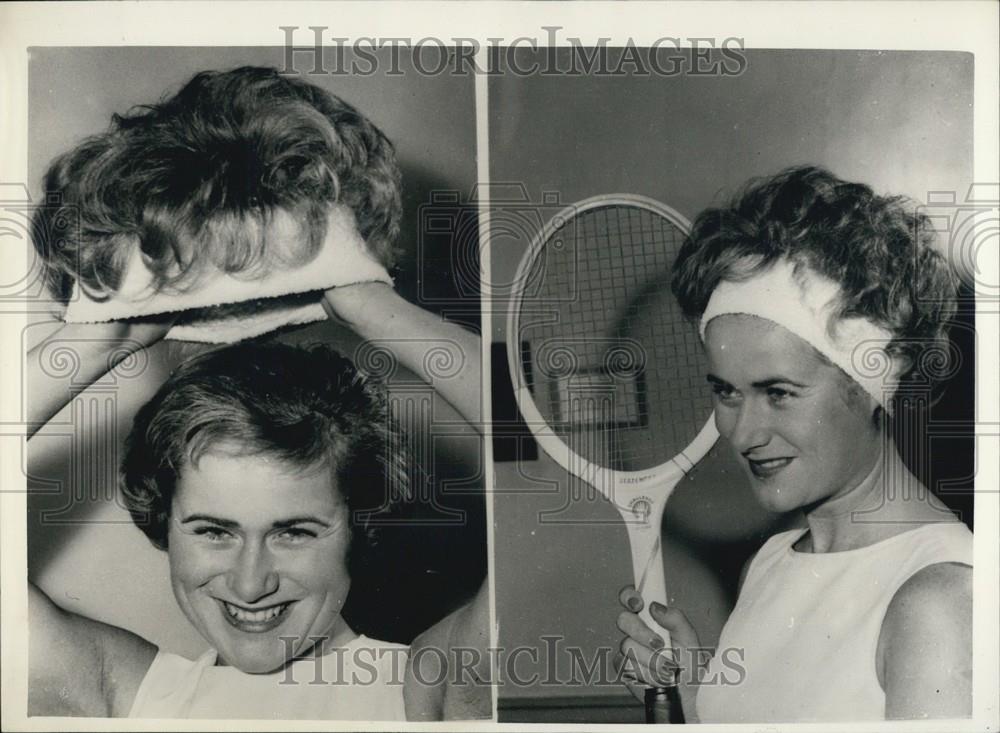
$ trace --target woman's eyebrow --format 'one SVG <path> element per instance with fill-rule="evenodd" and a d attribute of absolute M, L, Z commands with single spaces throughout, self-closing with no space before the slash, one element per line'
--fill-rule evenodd
<path fill-rule="evenodd" d="M 796 381 L 786 377 L 775 377 L 767 379 L 753 382 L 751 386 L 758 389 L 764 389 L 779 384 L 786 384 L 801 388 L 806 388 L 808 385 Z"/>
<path fill-rule="evenodd" d="M 204 514 L 194 514 L 181 519 L 181 524 L 185 524 L 197 521 L 209 522 L 226 528 L 239 528 L 239 523 L 233 520 L 222 519 Z"/>
<path fill-rule="evenodd" d="M 752 387 L 758 389 L 765 389 L 772 386 L 780 384 L 785 384 L 804 389 L 808 387 L 808 385 L 786 377 L 774 377 L 750 383 Z M 712 374 L 707 374 L 706 379 L 710 384 L 725 386 L 731 386 L 728 382 Z"/>
<path fill-rule="evenodd" d="M 272 528 L 278 529 L 291 527 L 296 525 L 308 523 L 318 524 L 325 528 L 332 526 L 326 521 L 314 516 L 300 516 L 276 521 L 272 523 Z"/>

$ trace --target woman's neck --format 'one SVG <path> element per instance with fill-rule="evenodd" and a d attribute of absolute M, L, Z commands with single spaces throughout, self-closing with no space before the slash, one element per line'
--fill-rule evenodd
<path fill-rule="evenodd" d="M 807 510 L 805 515 L 810 530 L 795 547 L 801 551 L 821 553 L 851 550 L 867 546 L 930 522 L 955 521 L 954 515 L 918 481 L 905 465 L 893 445 L 889 443 L 878 452 L 867 475 L 851 489 L 840 493 L 826 501 Z"/>
<path fill-rule="evenodd" d="M 320 647 L 318 656 L 324 656 L 337 649 L 341 648 L 355 639 L 359 636 L 347 623 L 342 617 L 338 616 L 333 626 L 326 633 L 322 642 L 317 645 Z"/>

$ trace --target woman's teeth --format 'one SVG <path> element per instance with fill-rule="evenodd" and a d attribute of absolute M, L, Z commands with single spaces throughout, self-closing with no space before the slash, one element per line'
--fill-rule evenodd
<path fill-rule="evenodd" d="M 766 478 L 774 475 L 788 465 L 794 459 L 790 458 L 777 458 L 760 460 L 749 459 L 749 466 L 753 474 L 759 478 Z"/>
<path fill-rule="evenodd" d="M 289 604 L 282 604 L 257 611 L 248 611 L 224 601 L 224 605 L 229 615 L 238 620 L 244 622 L 257 623 L 269 621 L 282 613 L 287 608 Z"/>

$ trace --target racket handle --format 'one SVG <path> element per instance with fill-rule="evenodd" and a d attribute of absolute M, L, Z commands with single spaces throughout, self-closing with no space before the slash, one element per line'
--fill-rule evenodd
<path fill-rule="evenodd" d="M 685 723 L 679 693 L 677 685 L 667 687 L 654 687 L 645 689 L 645 716 L 647 724 L 680 724 Z"/>
<path fill-rule="evenodd" d="M 667 595 L 663 560 L 659 536 L 659 521 L 654 524 L 655 530 L 643 530 L 633 527 L 629 534 L 633 559 L 633 566 L 636 589 L 640 592 L 644 602 L 643 608 L 639 613 L 640 618 L 648 627 L 662 637 L 666 647 L 671 648 L 670 634 L 651 617 L 650 606 L 655 602 L 667 606 Z"/>

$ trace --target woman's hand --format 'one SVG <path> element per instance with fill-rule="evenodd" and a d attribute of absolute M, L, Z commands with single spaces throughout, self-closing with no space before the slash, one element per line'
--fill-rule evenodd
<path fill-rule="evenodd" d="M 323 307 L 331 318 L 348 326 L 360 337 L 390 351 L 401 364 L 432 386 L 475 429 L 480 430 L 482 418 L 482 371 L 481 342 L 478 335 L 425 310 L 401 297 L 389 286 L 380 282 L 369 282 L 331 288 L 324 294 Z"/>
<path fill-rule="evenodd" d="M 121 341 L 127 341 L 139 344 L 143 347 L 148 347 L 162 340 L 170 330 L 176 319 L 178 313 L 167 313 L 161 315 L 106 324 L 91 324 L 95 325 L 104 325 L 115 328 Z"/>
<path fill-rule="evenodd" d="M 330 318 L 346 325 L 356 331 L 365 328 L 366 323 L 381 316 L 391 316 L 393 299 L 398 297 L 390 285 L 382 282 L 365 282 L 331 288 L 326 291 L 322 302 L 325 310 Z"/>
<path fill-rule="evenodd" d="M 659 631 L 650 628 L 638 614 L 644 607 L 644 601 L 632 585 L 624 587 L 619 594 L 619 601 L 625 609 L 618 615 L 617 626 L 624 634 L 615 662 L 628 689 L 640 701 L 644 701 L 644 688 L 679 684 L 685 721 L 689 723 L 697 722 L 695 707 L 696 688 L 705 671 L 708 659 L 703 659 L 698 634 L 683 612 L 675 608 L 653 602 L 649 609 L 652 619 L 670 635 L 670 649 L 666 646 L 664 638 Z"/>
<path fill-rule="evenodd" d="M 55 415 L 79 392 L 98 379 L 129 355 L 162 340 L 172 325 L 176 314 L 165 314 L 150 318 L 91 324 L 63 324 L 39 344 L 28 351 L 25 377 L 27 432 L 29 438 Z M 53 369 L 49 361 L 57 358 L 51 349 L 69 350 L 75 366 L 71 373 L 65 373 L 63 369 Z"/>

